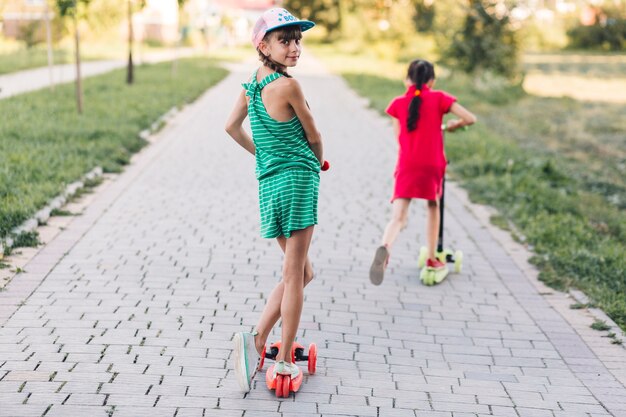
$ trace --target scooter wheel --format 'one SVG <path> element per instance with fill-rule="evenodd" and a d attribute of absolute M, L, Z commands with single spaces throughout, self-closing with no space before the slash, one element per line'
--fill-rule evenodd
<path fill-rule="evenodd" d="M 421 247 L 420 250 L 418 260 L 418 268 L 422 268 L 425 266 L 427 257 L 428 255 L 428 249 L 425 247 Z"/>
<path fill-rule="evenodd" d="M 423 280 L 423 284 L 427 286 L 431 286 L 434 285 L 435 281 L 434 273 L 430 270 L 426 272 L 426 273 Z"/>
<path fill-rule="evenodd" d="M 311 375 L 315 374 L 316 370 L 317 354 L 317 348 L 315 343 L 311 343 L 309 346 L 308 359 L 308 371 L 310 375 Z"/>
<path fill-rule="evenodd" d="M 276 376 L 275 385 L 275 393 L 277 398 L 279 398 L 283 397 L 283 383 L 285 378 L 281 375 L 280 374 Z"/>
<path fill-rule="evenodd" d="M 282 393 L 283 398 L 288 398 L 290 393 L 291 376 L 284 376 L 282 379 Z"/>
<path fill-rule="evenodd" d="M 454 255 L 455 260 L 454 265 L 454 271 L 455 273 L 459 273 L 462 271 L 463 255 L 462 251 L 458 250 L 457 250 Z"/>

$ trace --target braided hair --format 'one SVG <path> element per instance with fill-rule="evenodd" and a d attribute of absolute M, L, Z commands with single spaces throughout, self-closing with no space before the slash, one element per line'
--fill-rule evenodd
<path fill-rule="evenodd" d="M 410 132 L 416 129 L 417 122 L 419 118 L 419 110 L 422 102 L 421 95 L 421 90 L 424 84 L 435 78 L 434 66 L 429 61 L 417 59 L 411 62 L 408 69 L 407 77 L 416 87 L 416 94 L 412 99 L 409 106 L 409 114 L 407 122 L 407 127 Z"/>
<path fill-rule="evenodd" d="M 302 32 L 300 26 L 295 25 L 293 26 L 289 26 L 266 33 L 263 39 L 264 42 L 268 42 L 271 36 L 275 34 L 280 42 L 285 41 L 300 40 L 302 37 Z M 259 60 L 266 66 L 274 71 L 279 73 L 286 77 L 291 78 L 291 75 L 288 74 L 285 66 L 278 63 L 271 59 L 271 57 L 264 55 L 258 47 L 257 51 L 259 55 Z"/>

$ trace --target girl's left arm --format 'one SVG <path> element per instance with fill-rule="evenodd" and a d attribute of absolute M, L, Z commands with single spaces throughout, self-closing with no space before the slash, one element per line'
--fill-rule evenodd
<path fill-rule="evenodd" d="M 240 145 L 249 152 L 254 155 L 255 153 L 255 146 L 251 138 L 243 128 L 243 122 L 247 116 L 247 103 L 245 91 L 242 91 L 238 98 L 232 111 L 227 121 L 225 128 L 226 132 Z"/>
<path fill-rule="evenodd" d="M 309 107 L 306 101 L 302 90 L 298 82 L 293 79 L 288 79 L 290 83 L 287 96 L 288 103 L 290 104 L 301 123 L 305 132 L 307 140 L 311 149 L 322 166 L 323 163 L 323 148 L 321 135 L 317 128 Z"/>

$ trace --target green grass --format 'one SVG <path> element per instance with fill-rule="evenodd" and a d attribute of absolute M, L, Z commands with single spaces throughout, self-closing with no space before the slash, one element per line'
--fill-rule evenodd
<path fill-rule="evenodd" d="M 23 232 L 14 237 L 14 242 L 13 247 L 36 247 L 40 245 L 39 235 L 35 230 L 30 232 Z"/>
<path fill-rule="evenodd" d="M 70 216 L 74 216 L 75 214 L 69 211 L 61 209 L 52 209 L 50 215 L 53 216 L 64 216 L 62 217 Z"/>
<path fill-rule="evenodd" d="M 129 87 L 125 83 L 124 69 L 84 80 L 84 115 L 78 115 L 75 108 L 74 89 L 72 84 L 61 85 L 53 92 L 46 90 L 16 96 L 0 101 L 0 113 L 4 117 L 0 126 L 0 239 L 5 236 L 62 191 L 66 185 L 76 180 L 96 166 L 102 166 L 106 172 L 119 172 L 130 159 L 131 155 L 141 149 L 146 143 L 137 135 L 173 106 L 179 106 L 195 99 L 205 90 L 223 78 L 227 72 L 217 66 L 215 62 L 205 59 L 180 60 L 177 78 L 171 78 L 171 63 L 137 67 L 135 84 Z"/>
<path fill-rule="evenodd" d="M 0 38 L 0 75 L 40 67 L 48 66 L 47 53 L 47 48 L 45 44 L 39 44 L 31 48 L 27 48 L 21 43 Z M 81 48 L 81 58 L 83 62 L 98 60 L 109 60 L 113 59 L 122 60 L 127 59 L 127 45 L 118 39 L 112 42 L 104 41 L 83 41 Z M 55 44 L 53 48 L 53 61 L 55 65 L 73 63 L 74 59 L 73 39 L 67 38 L 60 42 Z M 150 53 L 168 49 L 161 47 L 153 47 L 146 44 L 135 44 L 133 51 L 135 60 Z"/>
<path fill-rule="evenodd" d="M 20 49 L 10 52 L 0 54 L 0 75 L 33 68 L 45 66 L 48 64 L 47 57 L 47 52 L 45 48 L 37 47 L 29 49 Z M 64 64 L 72 62 L 72 55 L 70 51 L 65 49 L 55 49 L 53 53 L 54 55 L 54 64 Z"/>
<path fill-rule="evenodd" d="M 597 320 L 592 323 L 590 327 L 595 330 L 601 331 L 605 331 L 610 329 L 612 327 L 605 323 L 605 321 L 599 320 Z"/>
<path fill-rule="evenodd" d="M 450 162 L 449 171 L 470 193 L 471 200 L 496 207 L 499 212 L 495 222 L 504 226 L 512 224 L 536 255 L 530 260 L 540 268 L 540 279 L 556 289 L 575 287 L 583 291 L 621 327 L 626 330 L 626 215 L 626 143 L 624 139 L 624 106 L 601 103 L 583 103 L 568 99 L 548 99 L 526 95 L 519 86 L 511 86 L 488 80 L 478 82 L 460 74 L 452 74 L 438 70 L 441 75 L 435 86 L 457 95 L 461 103 L 479 115 L 479 123 L 466 132 L 446 135 L 446 151 Z M 356 71 L 360 58 L 338 65 L 332 53 L 328 59 L 330 66 L 343 75 L 352 88 L 369 99 L 372 107 L 383 113 L 391 98 L 402 93 L 404 89 L 401 81 L 405 64 L 369 62 L 365 71 Z M 370 69 L 389 68 L 376 74 Z"/>
<path fill-rule="evenodd" d="M 606 77 L 623 76 L 626 72 L 626 55 L 617 53 L 609 54 L 600 54 L 596 52 L 575 52 L 553 53 L 543 53 L 527 54 L 523 62 L 523 67 L 526 72 L 538 72 L 544 74 L 552 74 L 580 75 L 592 77 Z"/>

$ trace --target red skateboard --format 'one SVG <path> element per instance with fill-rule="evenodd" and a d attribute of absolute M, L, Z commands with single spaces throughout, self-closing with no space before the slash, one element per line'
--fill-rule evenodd
<path fill-rule="evenodd" d="M 274 378 L 273 374 L 275 365 L 271 365 L 266 372 L 266 383 L 268 388 L 275 391 L 278 398 L 282 397 L 287 398 L 291 392 L 297 392 L 302 384 L 303 378 L 302 370 L 294 380 L 288 375 L 279 374 Z M 316 372 L 317 353 L 317 348 L 314 343 L 310 343 L 308 355 L 304 355 L 304 346 L 294 342 L 291 353 L 292 362 L 307 361 L 308 365 L 308 371 L 311 376 Z M 280 341 L 272 344 L 269 351 L 263 351 L 259 368 L 262 369 L 265 357 L 274 360 L 278 354 L 281 345 Z"/>

